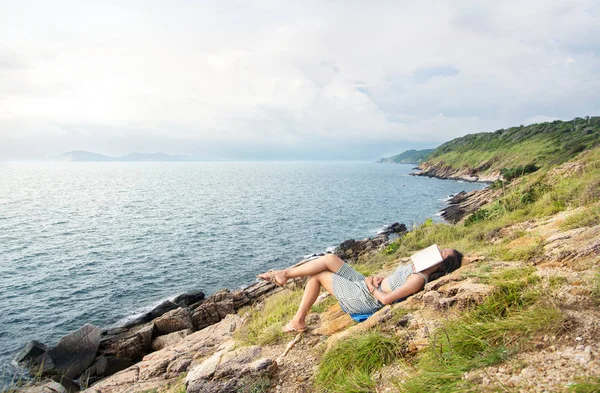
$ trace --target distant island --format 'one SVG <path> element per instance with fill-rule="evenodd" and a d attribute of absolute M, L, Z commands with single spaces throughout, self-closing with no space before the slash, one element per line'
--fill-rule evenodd
<path fill-rule="evenodd" d="M 400 154 L 385 158 L 382 158 L 376 161 L 376 163 L 388 163 L 411 164 L 419 164 L 424 161 L 428 159 L 431 154 L 436 149 L 428 149 L 418 150 L 412 149 L 404 152 Z"/>
<path fill-rule="evenodd" d="M 85 151 L 71 151 L 58 155 L 51 160 L 56 161 L 81 162 L 180 162 L 201 161 L 193 156 L 175 155 L 171 155 L 163 153 L 130 153 L 126 155 L 116 157 L 108 156 L 103 154 Z"/>

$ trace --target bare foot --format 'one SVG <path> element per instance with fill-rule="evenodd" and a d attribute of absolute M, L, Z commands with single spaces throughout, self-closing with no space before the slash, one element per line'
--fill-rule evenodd
<path fill-rule="evenodd" d="M 259 274 L 257 277 L 266 281 L 272 282 L 277 285 L 279 286 L 283 286 L 287 283 L 287 279 L 283 270 L 273 270 L 262 274 Z"/>
<path fill-rule="evenodd" d="M 304 323 L 300 324 L 300 323 L 295 322 L 292 320 L 282 327 L 282 331 L 285 333 L 294 332 L 298 332 L 298 333 L 306 331 L 306 324 Z"/>

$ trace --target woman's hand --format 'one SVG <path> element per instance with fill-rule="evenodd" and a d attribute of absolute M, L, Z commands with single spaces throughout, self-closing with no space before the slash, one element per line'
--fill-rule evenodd
<path fill-rule="evenodd" d="M 365 280 L 367 287 L 372 294 L 379 286 L 383 280 L 383 278 L 371 276 L 365 278 Z"/>
<path fill-rule="evenodd" d="M 365 278 L 365 282 L 369 291 L 369 292 L 373 293 L 373 292 L 376 287 L 374 284 L 374 283 L 373 279 L 375 278 L 370 276 Z"/>

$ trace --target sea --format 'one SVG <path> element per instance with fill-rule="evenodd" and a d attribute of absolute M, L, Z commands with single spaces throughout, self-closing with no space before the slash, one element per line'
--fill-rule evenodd
<path fill-rule="evenodd" d="M 14 363 L 14 356 L 31 339 L 53 346 L 61 337 L 88 322 L 103 328 L 116 326 L 170 298 L 189 290 L 202 290 L 208 295 L 222 288 L 236 289 L 254 283 L 256 275 L 269 269 L 289 266 L 314 253 L 326 252 L 347 239 L 373 236 L 386 225 L 399 221 L 411 228 L 429 218 L 439 220 L 437 214 L 451 194 L 483 188 L 482 184 L 410 176 L 412 165 L 353 162 L 253 162 L 143 163 L 5 162 L 0 164 L 0 381 L 4 386 L 19 378 L 22 372 Z"/>

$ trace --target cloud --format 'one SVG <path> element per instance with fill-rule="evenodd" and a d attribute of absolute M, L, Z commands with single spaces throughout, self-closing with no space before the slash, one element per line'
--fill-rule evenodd
<path fill-rule="evenodd" d="M 259 1 L 242 3 L 216 2 L 126 2 L 112 5 L 102 2 L 33 2 L 33 14 L 17 3 L 4 3 L 0 23 L 3 46 L 0 51 L 0 158 L 14 158 L 56 154 L 71 149 L 84 149 L 119 155 L 132 151 L 165 151 L 169 153 L 209 154 L 218 157 L 278 158 L 282 151 L 294 158 L 376 158 L 396 145 L 399 153 L 403 148 L 436 146 L 451 138 L 473 132 L 489 131 L 532 121 L 599 114 L 600 105 L 599 8 L 587 0 L 548 2 L 537 1 L 525 3 L 513 1 L 490 4 L 472 1 L 459 3 L 363 3 Z"/>

